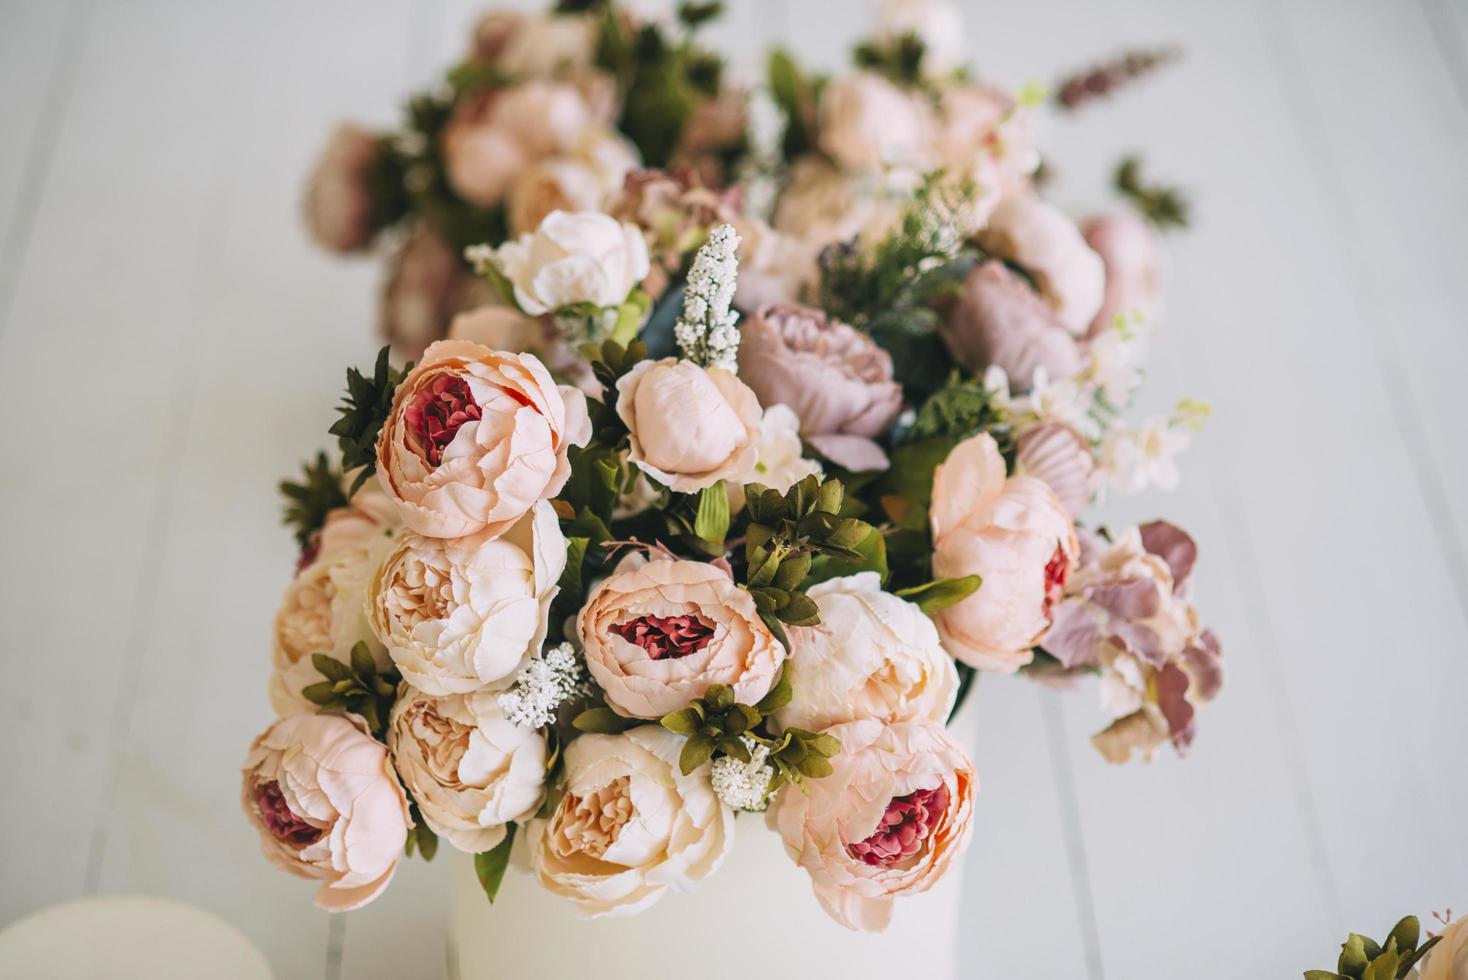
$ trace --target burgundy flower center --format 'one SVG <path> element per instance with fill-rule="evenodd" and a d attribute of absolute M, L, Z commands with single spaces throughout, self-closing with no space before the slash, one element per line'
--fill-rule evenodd
<path fill-rule="evenodd" d="M 1066 584 L 1069 572 L 1069 563 L 1062 547 L 1058 547 L 1044 570 L 1044 609 L 1047 619 L 1050 615 L 1052 607 L 1064 597 Z"/>
<path fill-rule="evenodd" d="M 860 842 L 848 845 L 848 853 L 869 865 L 888 867 L 919 853 L 945 812 L 949 802 L 949 792 L 946 786 L 940 786 L 935 789 L 918 791 L 891 800 L 875 832 Z"/>
<path fill-rule="evenodd" d="M 419 450 L 430 465 L 436 467 L 441 464 L 443 451 L 464 424 L 481 418 L 481 407 L 475 402 L 467 382 L 461 378 L 441 374 L 417 392 L 405 410 L 405 419 L 410 435 L 415 438 Z"/>
<path fill-rule="evenodd" d="M 701 651 L 713 637 L 715 630 L 694 615 L 681 615 L 672 617 L 646 616 L 612 626 L 611 631 L 625 640 L 642 648 L 653 661 L 667 657 L 679 658 Z"/>
<path fill-rule="evenodd" d="M 325 831 L 308 823 L 291 811 L 277 782 L 272 780 L 261 785 L 256 791 L 256 801 L 262 821 L 270 832 L 279 840 L 298 848 L 302 848 L 319 840 Z"/>
<path fill-rule="evenodd" d="M 312 564 L 320 554 L 321 544 L 321 530 L 317 529 L 311 533 L 306 542 L 301 549 L 294 574 L 298 575 Z"/>

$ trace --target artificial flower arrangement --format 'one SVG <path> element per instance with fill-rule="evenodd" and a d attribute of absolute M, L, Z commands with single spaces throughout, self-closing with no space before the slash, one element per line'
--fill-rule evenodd
<path fill-rule="evenodd" d="M 241 801 L 273 863 L 321 883 L 316 902 L 331 911 L 358 907 L 383 891 L 403 854 L 432 857 L 440 839 L 472 855 L 487 897 L 494 901 L 518 836 L 538 883 L 592 916 L 635 912 L 714 873 L 733 844 L 736 813 L 762 811 L 832 919 L 855 930 L 884 929 L 897 898 L 925 891 L 952 868 L 970 838 L 978 779 L 966 752 L 944 729 L 978 671 L 1020 673 L 1056 685 L 1095 675 L 1110 722 L 1092 741 L 1113 762 L 1191 744 L 1198 710 L 1222 685 L 1220 649 L 1190 601 L 1193 539 L 1162 520 L 1113 532 L 1077 522 L 1101 493 L 1170 485 L 1198 405 L 1132 428 L 1124 417 L 1140 379 L 1141 346 L 1158 310 L 1154 229 L 1141 217 L 1117 214 L 1078 224 L 1039 197 L 1025 119 L 1031 103 L 975 84 L 940 57 L 947 34 L 896 14 L 860 49 L 850 77 L 812 79 L 779 54 L 763 110 L 783 123 L 751 127 L 737 165 L 635 171 L 595 207 L 552 207 L 516 236 L 454 241 L 482 304 L 459 314 L 416 363 L 395 370 L 385 347 L 370 374 L 352 370 L 336 424 L 339 464 L 322 455 L 283 488 L 302 555 L 274 625 L 271 700 L 280 718 L 250 747 Z M 537 32 L 593 22 L 606 46 L 632 21 L 608 4 L 564 5 Z M 1180 200 L 1142 185 L 1131 167 L 1132 197 L 1156 223 L 1177 220 Z M 651 84 L 615 114 L 625 127 L 660 101 Z M 449 96 L 499 98 L 507 73 Z M 398 218 L 427 223 L 433 209 L 416 198 Z"/>
<path fill-rule="evenodd" d="M 1361 934 L 1352 933 L 1342 945 L 1335 970 L 1306 970 L 1304 980 L 1463 980 L 1468 977 L 1468 918 L 1453 919 L 1450 910 L 1433 916 L 1442 927 L 1439 933 L 1430 932 L 1423 942 L 1421 924 L 1416 916 L 1406 916 L 1396 924 L 1382 943 Z"/>

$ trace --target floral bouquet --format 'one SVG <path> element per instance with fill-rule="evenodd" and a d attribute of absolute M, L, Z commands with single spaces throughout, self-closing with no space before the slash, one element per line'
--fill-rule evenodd
<path fill-rule="evenodd" d="M 1191 744 L 1198 710 L 1222 685 L 1219 646 L 1190 601 L 1193 539 L 1162 520 L 1111 532 L 1085 524 L 1084 512 L 1101 494 L 1175 483 L 1175 455 L 1205 411 L 1196 402 L 1134 428 L 1125 422 L 1157 304 L 1155 223 L 1177 222 L 1182 201 L 1122 168 L 1144 215 L 1112 214 L 1078 224 L 1040 198 L 1026 120 L 1042 99 L 980 87 L 944 58 L 949 33 L 912 14 L 933 4 L 896 4 L 846 77 L 813 79 L 777 53 L 764 99 L 740 100 L 755 124 L 735 154 L 700 156 L 688 120 L 665 130 L 641 117 L 667 101 L 712 112 L 729 94 L 696 66 L 714 63 L 687 39 L 712 8 L 685 4 L 677 41 L 605 4 L 565 4 L 545 21 L 487 17 L 438 110 L 446 130 L 373 141 L 371 173 L 403 178 L 394 219 L 430 229 L 480 299 L 404 369 L 383 349 L 370 373 L 351 370 L 334 434 L 341 462 L 322 454 L 282 488 L 302 554 L 274 626 L 271 701 L 280 717 L 249 749 L 242 802 L 274 864 L 320 883 L 318 905 L 354 909 L 383 891 L 403 854 L 433 857 L 440 838 L 472 855 L 486 895 L 494 902 L 518 836 L 537 882 L 591 916 L 636 912 L 715 873 L 733 843 L 737 813 L 761 811 L 833 920 L 856 930 L 883 930 L 898 898 L 926 891 L 951 869 L 970 838 L 978 779 L 965 750 L 944 729 L 979 671 L 1021 674 L 1066 687 L 1095 675 L 1109 722 L 1092 742 L 1112 762 Z M 655 81 L 620 80 L 606 115 L 679 167 L 632 171 L 610 197 L 525 209 L 507 224 L 456 224 L 464 216 L 504 214 L 500 197 L 471 207 L 465 189 L 488 173 L 486 159 L 447 151 L 462 138 L 480 149 L 508 136 L 495 108 L 539 85 L 575 92 L 627 42 L 671 60 Z M 1095 94 L 1137 69 L 1137 55 L 1061 88 Z M 591 67 L 550 45 L 562 32 L 598 38 Z M 362 192 L 371 230 L 383 225 L 372 181 L 344 182 Z M 313 198 L 343 175 L 317 177 Z"/>

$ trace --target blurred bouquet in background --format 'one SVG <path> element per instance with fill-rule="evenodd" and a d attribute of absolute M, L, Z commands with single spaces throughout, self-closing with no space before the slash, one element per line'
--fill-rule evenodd
<path fill-rule="evenodd" d="M 897 899 L 926 890 L 951 869 L 970 838 L 978 779 L 965 750 L 944 729 L 980 670 L 1065 685 L 1094 677 L 1106 722 L 1092 742 L 1111 762 L 1187 748 L 1224 679 L 1219 644 L 1193 604 L 1194 539 L 1166 520 L 1107 530 L 1085 520 L 1100 497 L 1177 485 L 1177 457 L 1208 412 L 1198 401 L 1140 422 L 1129 418 L 1160 304 L 1158 231 L 1186 219 L 1178 192 L 1146 184 L 1134 159 L 1118 167 L 1117 189 L 1132 206 L 1076 220 L 1045 200 L 1034 114 L 1107 94 L 1172 54 L 1133 54 L 1045 91 L 1006 92 L 968 74 L 954 9 L 934 0 L 889 3 L 847 72 L 819 77 L 776 51 L 764 86 L 736 88 L 696 34 L 719 5 L 685 2 L 673 20 L 643 20 L 614 3 L 563 3 L 545 16 L 491 13 L 476 25 L 469 54 L 438 90 L 414 99 L 403 132 L 337 130 L 311 180 L 306 215 L 317 240 L 343 253 L 392 243 L 383 320 L 392 347 L 417 363 L 394 369 L 386 347 L 371 372 L 351 371 L 334 434 L 340 460 L 322 455 L 283 488 L 302 555 L 274 627 L 272 700 L 281 718 L 253 743 L 244 771 L 243 803 L 272 862 L 321 883 L 319 905 L 351 909 L 382 891 L 404 850 L 431 858 L 441 839 L 472 854 L 492 902 L 519 834 L 538 882 L 590 915 L 633 913 L 714 873 L 732 844 L 736 811 L 762 811 L 831 917 L 854 930 L 884 929 Z"/>

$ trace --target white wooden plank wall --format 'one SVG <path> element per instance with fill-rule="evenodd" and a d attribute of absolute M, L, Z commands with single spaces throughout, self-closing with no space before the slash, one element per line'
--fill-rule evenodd
<path fill-rule="evenodd" d="M 1203 609 L 1224 640 L 1231 685 L 1205 712 L 1191 758 L 1123 769 L 1106 767 L 1085 742 L 1102 720 L 1094 701 L 996 677 L 980 682 L 982 809 L 965 885 L 964 954 L 974 976 L 1122 978 L 1285 976 L 1322 963 L 1347 929 L 1382 931 L 1400 912 L 1468 906 L 1468 786 L 1460 753 L 1468 742 L 1468 422 L 1458 403 L 1468 348 L 1468 5 L 1461 0 L 1255 0 L 1234 4 L 974 0 L 964 7 L 981 72 L 1008 83 L 1048 79 L 1133 43 L 1181 42 L 1187 61 L 1113 102 L 1056 124 L 1049 135 L 1061 203 L 1082 210 L 1106 205 L 1109 168 L 1122 153 L 1143 149 L 1149 170 L 1195 191 L 1196 229 L 1170 241 L 1169 309 L 1143 408 L 1162 411 L 1182 395 L 1211 398 L 1216 417 L 1186 459 L 1183 490 L 1109 504 L 1112 521 L 1166 516 L 1193 530 L 1204 549 L 1198 584 Z M 445 868 L 410 862 L 380 902 L 334 921 L 308 906 L 308 887 L 265 866 L 236 810 L 236 765 L 269 711 L 263 693 L 269 617 L 292 564 L 272 485 L 322 442 L 343 365 L 369 359 L 376 269 L 320 257 L 295 225 L 299 180 L 335 118 L 391 122 L 400 97 L 458 54 L 478 3 L 465 0 L 227 4 L 160 0 L 0 0 L 0 419 L 0 638 L 6 682 L 0 686 L 0 925 L 51 902 L 94 892 L 149 892 L 196 902 L 240 925 L 286 977 L 437 977 L 447 899 Z M 763 46 L 783 39 L 814 64 L 833 68 L 867 21 L 874 0 L 737 0 L 715 39 L 752 78 Z"/>

